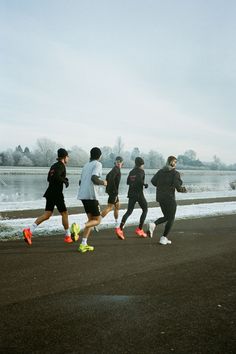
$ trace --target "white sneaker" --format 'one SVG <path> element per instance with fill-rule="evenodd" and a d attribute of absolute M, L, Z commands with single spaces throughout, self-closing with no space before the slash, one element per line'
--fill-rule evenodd
<path fill-rule="evenodd" d="M 94 231 L 99 232 L 99 226 L 94 226 Z"/>
<path fill-rule="evenodd" d="M 160 238 L 160 239 L 159 243 L 163 245 L 171 244 L 172 243 L 167 237 L 163 236 Z"/>
<path fill-rule="evenodd" d="M 154 223 L 149 223 L 148 226 L 147 230 L 147 234 L 151 239 L 153 237 L 153 233 L 156 227 L 156 224 Z"/>

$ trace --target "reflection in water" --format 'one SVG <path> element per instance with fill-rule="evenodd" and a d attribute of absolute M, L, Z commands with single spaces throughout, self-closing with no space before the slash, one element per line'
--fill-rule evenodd
<path fill-rule="evenodd" d="M 14 174 L 9 170 L 7 174 L 1 174 L 2 169 L 0 167 L 0 202 L 21 202 L 42 200 L 42 197 L 47 187 L 47 175 L 48 169 L 46 168 L 38 170 L 30 169 L 30 173 L 24 174 L 17 174 L 14 168 Z M 214 191 L 225 191 L 230 189 L 230 182 L 235 179 L 236 172 L 230 171 L 180 171 L 182 180 L 190 193 Z M 68 189 L 64 189 L 65 198 L 69 199 L 76 198 L 78 187 L 78 182 L 80 177 L 81 169 L 72 169 L 68 168 L 68 177 L 70 181 L 70 185 Z M 146 176 L 146 182 L 150 185 L 145 191 L 147 198 L 151 196 L 154 201 L 155 199 L 155 190 L 150 181 L 156 170 L 145 170 Z M 120 200 L 126 198 L 128 186 L 127 187 L 126 180 L 130 169 L 122 169 L 122 175 L 120 187 Z M 100 188 L 100 194 L 102 199 L 106 200 L 107 196 L 104 191 L 104 188 Z M 110 169 L 104 169 L 104 177 Z"/>

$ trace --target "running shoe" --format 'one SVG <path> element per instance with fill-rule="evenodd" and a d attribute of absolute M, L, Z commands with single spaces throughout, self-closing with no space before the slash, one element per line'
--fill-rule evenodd
<path fill-rule="evenodd" d="M 73 241 L 71 237 L 72 236 L 65 236 L 64 238 L 64 242 L 68 243 L 72 243 Z"/>
<path fill-rule="evenodd" d="M 153 233 L 156 227 L 156 224 L 151 222 L 151 223 L 148 224 L 147 235 L 148 237 L 152 238 L 153 237 Z"/>
<path fill-rule="evenodd" d="M 71 226 L 70 230 L 71 234 L 71 237 L 74 242 L 77 242 L 79 239 L 80 226 L 76 223 L 73 223 Z"/>
<path fill-rule="evenodd" d="M 95 230 L 98 234 L 99 230 L 99 226 L 97 225 L 98 226 L 94 226 L 94 232 Z"/>
<path fill-rule="evenodd" d="M 147 237 L 147 234 L 142 230 L 144 229 L 136 228 L 135 233 L 139 236 L 145 238 Z"/>
<path fill-rule="evenodd" d="M 120 227 L 116 227 L 118 228 L 115 228 L 115 232 L 118 238 L 122 240 L 126 239 L 125 238 L 123 230 L 120 229 Z"/>
<path fill-rule="evenodd" d="M 163 245 L 171 244 L 172 243 L 167 237 L 163 236 L 161 236 L 159 243 Z"/>
<path fill-rule="evenodd" d="M 22 230 L 24 231 L 23 232 L 24 240 L 28 245 L 32 245 L 32 233 L 30 229 L 31 228 L 26 228 Z"/>
<path fill-rule="evenodd" d="M 93 246 L 85 245 L 80 244 L 79 249 L 78 247 L 78 251 L 82 253 L 94 251 L 94 247 Z"/>

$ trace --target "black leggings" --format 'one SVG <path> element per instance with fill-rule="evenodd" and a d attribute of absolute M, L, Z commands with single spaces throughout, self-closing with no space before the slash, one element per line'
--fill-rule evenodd
<path fill-rule="evenodd" d="M 139 228 L 142 229 L 143 227 L 144 221 L 145 221 L 148 209 L 147 202 L 143 194 L 142 196 L 134 197 L 130 197 L 128 203 L 128 208 L 126 212 L 123 216 L 121 221 L 120 228 L 122 229 L 128 218 L 132 213 L 134 209 L 136 203 L 137 201 L 142 210 L 142 215 L 141 213 L 139 224 Z"/>
<path fill-rule="evenodd" d="M 166 223 L 163 235 L 164 236 L 166 237 L 169 233 L 173 225 L 175 219 L 175 215 L 177 206 L 175 199 L 171 199 L 164 199 L 159 201 L 160 207 L 162 211 L 163 215 L 163 217 L 157 219 L 155 222 L 156 225 L 167 222 Z"/>

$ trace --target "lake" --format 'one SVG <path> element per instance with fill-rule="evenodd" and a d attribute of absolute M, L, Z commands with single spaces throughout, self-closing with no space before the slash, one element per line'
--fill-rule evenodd
<path fill-rule="evenodd" d="M 0 167 L 0 210 L 32 208 L 39 208 L 43 207 L 45 201 L 42 197 L 48 185 L 47 178 L 48 168 Z M 180 170 L 181 177 L 189 193 L 185 194 L 177 193 L 177 199 L 191 199 L 205 197 L 224 196 L 234 194 L 229 185 L 231 181 L 236 180 L 236 171 L 224 171 Z M 71 168 L 67 167 L 67 175 L 71 184 L 68 189 L 63 189 L 68 206 L 72 206 L 79 203 L 76 199 L 78 187 L 78 183 L 81 172 L 81 168 Z M 145 195 L 149 201 L 155 200 L 155 187 L 151 185 L 150 181 L 156 170 L 145 169 L 146 181 L 149 185 L 148 189 L 145 189 Z M 127 192 L 126 180 L 130 169 L 123 168 L 120 186 L 120 197 L 121 201 L 126 200 Z M 107 197 L 102 186 L 100 189 L 101 202 L 106 202 Z M 104 177 L 110 169 L 104 169 L 103 172 Z"/>

